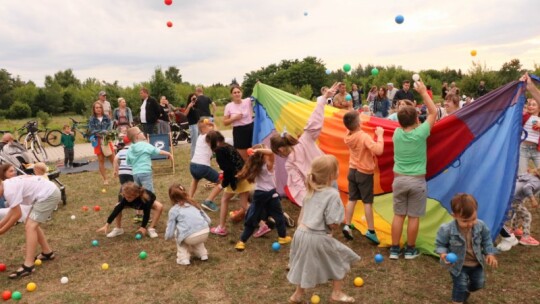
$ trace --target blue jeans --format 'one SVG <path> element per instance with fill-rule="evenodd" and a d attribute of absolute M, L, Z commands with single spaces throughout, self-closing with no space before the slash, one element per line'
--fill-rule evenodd
<path fill-rule="evenodd" d="M 475 267 L 471 267 L 463 266 L 461 271 L 459 275 L 457 276 L 452 275 L 453 283 L 452 297 L 452 301 L 457 302 L 465 302 L 469 296 L 471 291 L 473 292 L 483 288 L 484 286 L 484 272 L 482 267 L 483 266 L 479 265 Z"/>
<path fill-rule="evenodd" d="M 535 167 L 540 167 L 540 153 L 537 149 L 537 145 L 526 144 L 522 143 L 520 147 L 519 164 L 519 168 L 518 175 L 519 175 L 527 173 L 528 166 L 529 162 L 529 160 L 533 160 Z"/>
<path fill-rule="evenodd" d="M 190 161 L 192 157 L 193 159 L 193 153 L 194 155 L 197 139 L 199 134 L 198 125 L 199 124 L 192 124 L 194 125 L 189 125 L 190 134 L 191 138 L 191 154 Z"/>
<path fill-rule="evenodd" d="M 140 173 L 138 174 L 133 174 L 133 179 L 135 183 L 139 185 L 152 192 L 154 192 L 153 183 L 152 173 Z"/>
<path fill-rule="evenodd" d="M 1 196 L 0 199 L 0 208 L 6 208 L 5 203 L 6 200 L 5 200 L 4 196 Z"/>

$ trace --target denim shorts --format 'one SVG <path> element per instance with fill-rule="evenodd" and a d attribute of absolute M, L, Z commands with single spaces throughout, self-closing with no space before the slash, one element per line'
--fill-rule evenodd
<path fill-rule="evenodd" d="M 218 172 L 211 167 L 206 165 L 198 164 L 194 163 L 190 163 L 190 172 L 192 176 L 195 180 L 200 180 L 204 178 L 205 179 L 213 183 L 217 183 L 219 180 L 219 176 Z"/>
<path fill-rule="evenodd" d="M 152 192 L 154 192 L 153 183 L 152 173 L 140 173 L 138 174 L 134 174 L 133 177 L 134 182 L 139 185 Z"/>

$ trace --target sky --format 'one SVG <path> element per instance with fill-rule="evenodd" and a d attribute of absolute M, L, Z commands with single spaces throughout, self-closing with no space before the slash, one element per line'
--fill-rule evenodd
<path fill-rule="evenodd" d="M 163 0 L 110 0 L 70 1 L 0 0 L 0 67 L 26 81 L 31 80 L 41 86 L 46 76 L 70 68 L 80 80 L 92 77 L 109 82 L 118 81 L 122 85 L 131 85 L 149 80 L 156 67 L 177 66 L 185 81 L 196 84 L 209 85 L 216 83 L 229 84 L 234 77 L 241 82 L 245 74 L 285 59 L 301 59 L 311 55 L 321 59 L 330 70 L 337 70 L 347 63 L 355 67 L 360 64 L 394 65 L 415 71 L 426 69 L 461 69 L 465 73 L 471 68 L 473 61 L 496 71 L 506 62 L 517 57 L 525 68 L 531 69 L 540 62 L 540 0 L 458 0 L 448 1 L 406 0 L 250 0 L 174 0 L 171 6 L 165 5 Z M 396 15 L 402 15 L 405 21 L 400 25 L 394 21 Z M 470 56 L 471 50 L 477 50 L 477 57 Z M 168 20 L 174 24 L 167 28 Z"/>

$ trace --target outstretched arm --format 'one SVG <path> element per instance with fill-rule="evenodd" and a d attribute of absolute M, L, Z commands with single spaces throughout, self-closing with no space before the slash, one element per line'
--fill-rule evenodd
<path fill-rule="evenodd" d="M 434 103 L 433 101 L 427 92 L 427 88 L 421 80 L 415 81 L 415 90 L 421 95 L 423 100 L 427 107 L 427 114 L 426 120 L 430 125 L 432 128 L 437 118 L 437 108 Z"/>
<path fill-rule="evenodd" d="M 316 107 L 314 111 L 311 115 L 304 129 L 304 133 L 307 133 L 314 141 L 318 138 L 323 126 L 324 118 L 324 108 L 327 103 L 327 99 L 335 95 L 336 90 L 340 83 L 334 83 L 332 87 L 325 91 L 324 95 L 318 97 Z"/>
<path fill-rule="evenodd" d="M 520 81 L 526 81 L 526 85 L 528 91 L 533 97 L 537 102 L 540 102 L 540 91 L 536 86 L 528 74 L 529 73 L 525 73 L 520 79 Z"/>

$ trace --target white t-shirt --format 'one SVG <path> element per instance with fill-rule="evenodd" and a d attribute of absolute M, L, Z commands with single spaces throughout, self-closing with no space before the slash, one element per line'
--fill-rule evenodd
<path fill-rule="evenodd" d="M 210 148 L 209 144 L 206 143 L 206 134 L 203 134 L 198 136 L 193 157 L 192 156 L 191 162 L 197 164 L 211 166 L 211 165 L 210 161 L 213 154 L 212 150 Z"/>
<path fill-rule="evenodd" d="M 523 127 L 526 132 L 527 132 L 527 136 L 525 140 L 526 141 L 538 144 L 540 135 L 540 131 L 538 130 L 534 130 L 533 127 L 540 120 L 539 116 L 531 115 L 524 125 Z"/>
<path fill-rule="evenodd" d="M 147 99 L 145 99 L 142 104 L 140 108 L 140 115 L 141 123 L 146 123 L 146 105 Z"/>
<path fill-rule="evenodd" d="M 26 205 L 33 205 L 34 203 L 42 201 L 48 198 L 57 188 L 55 184 L 48 180 L 40 176 L 30 175 L 25 175 L 23 176 L 19 176 L 8 179 L 3 182 L 4 190 L 4 196 L 6 200 L 6 206 L 13 208 L 19 204 Z"/>
<path fill-rule="evenodd" d="M 105 100 L 103 103 L 103 113 L 109 117 L 110 119 L 111 115 L 111 105 L 109 101 Z"/>

